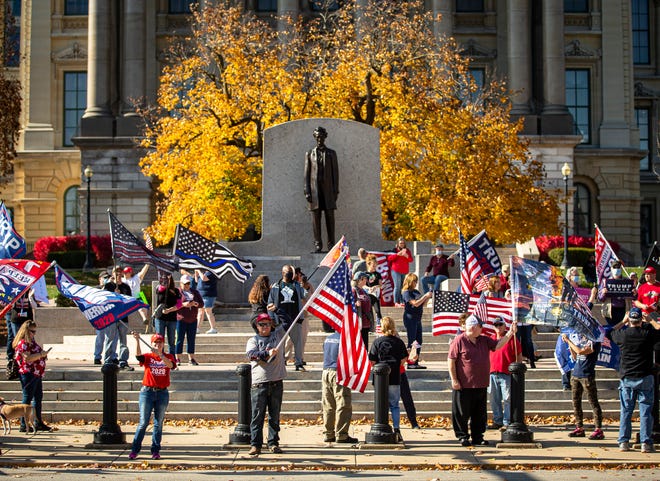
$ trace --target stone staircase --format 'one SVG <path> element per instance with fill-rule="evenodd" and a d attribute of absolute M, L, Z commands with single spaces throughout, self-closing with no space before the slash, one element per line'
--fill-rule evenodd
<path fill-rule="evenodd" d="M 196 357 L 202 365 L 196 367 L 185 364 L 173 371 L 168 419 L 204 418 L 209 419 L 237 418 L 237 381 L 236 366 L 245 362 L 245 344 L 252 331 L 248 323 L 248 309 L 222 309 L 217 316 L 220 335 L 197 335 Z M 94 336 L 80 334 L 63 337 L 62 344 L 45 345 L 52 348 L 44 384 L 43 412 L 45 421 L 102 420 L 102 376 L 99 367 L 92 364 Z M 422 361 L 429 369 L 407 371 L 419 416 L 449 415 L 451 411 L 451 389 L 446 364 L 449 337 L 430 335 L 430 311 L 424 321 L 426 329 Z M 305 356 L 308 372 L 295 372 L 291 365 L 288 369 L 282 413 L 284 417 L 315 419 L 321 415 L 322 344 L 325 337 L 319 320 L 312 318 Z M 571 392 L 562 392 L 561 377 L 553 358 L 557 333 L 539 333 L 535 339 L 543 358 L 537 362 L 537 369 L 528 369 L 526 376 L 526 415 L 571 415 Z M 135 372 L 118 372 L 118 416 L 120 421 L 137 420 L 137 402 L 143 371 L 136 367 Z M 617 418 L 619 410 L 617 373 L 608 369 L 598 369 L 599 398 L 605 416 Z M 373 390 L 370 384 L 365 393 L 353 393 L 354 418 L 369 417 L 373 414 Z M 20 384 L 16 381 L 0 381 L 0 395 L 6 399 L 21 401 Z M 387 308 L 385 314 L 400 320 L 402 309 Z M 588 417 L 590 410 L 585 397 L 583 408 Z M 134 340 L 129 339 L 129 347 L 133 347 Z"/>

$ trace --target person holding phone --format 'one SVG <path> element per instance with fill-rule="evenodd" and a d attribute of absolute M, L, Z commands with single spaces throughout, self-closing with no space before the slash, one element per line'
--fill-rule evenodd
<path fill-rule="evenodd" d="M 180 297 L 176 304 L 177 320 L 177 325 L 176 360 L 177 364 L 181 363 L 180 355 L 183 353 L 183 347 L 184 339 L 187 339 L 187 351 L 190 365 L 196 366 L 199 364 L 195 358 L 195 345 L 197 326 L 197 320 L 199 308 L 203 306 L 203 299 L 200 293 L 195 289 L 191 287 L 192 278 L 187 275 L 182 275 L 180 279 Z"/>

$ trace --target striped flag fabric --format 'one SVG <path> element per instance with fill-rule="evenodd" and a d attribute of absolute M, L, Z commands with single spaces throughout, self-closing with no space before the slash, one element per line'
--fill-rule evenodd
<path fill-rule="evenodd" d="M 178 270 L 178 266 L 176 261 L 173 257 L 157 253 L 149 249 L 134 235 L 108 210 L 112 248 L 115 259 L 130 264 L 139 264 L 148 263 L 161 270 L 172 272 Z"/>
<path fill-rule="evenodd" d="M 458 319 L 461 314 L 466 312 L 474 314 L 484 322 L 483 328 L 485 336 L 496 333 L 492 323 L 496 317 L 501 317 L 508 327 L 512 321 L 512 306 L 511 301 L 503 298 L 495 298 L 477 294 L 469 295 L 458 292 L 448 291 L 435 291 L 432 321 L 432 332 L 434 336 L 445 334 L 455 335 L 459 327 Z"/>
<path fill-rule="evenodd" d="M 488 237 L 484 229 L 467 243 L 459 228 L 459 253 L 461 276 L 461 288 L 464 293 L 469 294 L 475 291 L 480 292 L 487 289 L 487 284 L 489 276 L 499 273 L 501 269 L 501 262 L 493 244 Z"/>
<path fill-rule="evenodd" d="M 15 302 L 33 286 L 54 263 L 50 263 L 32 260 L 0 259 L 0 317 L 3 317 L 12 307 Z"/>
<path fill-rule="evenodd" d="M 348 246 L 346 241 L 345 236 L 342 235 L 341 239 L 333 246 L 324 257 L 318 265 L 323 266 L 330 268 L 335 264 L 340 255 L 344 254 L 348 252 Z M 349 261 L 350 263 L 350 256 Z"/>
<path fill-rule="evenodd" d="M 611 278 L 611 264 L 619 260 L 608 242 L 597 225 L 595 227 L 595 256 L 597 279 L 597 285 L 600 289 L 604 284 L 604 280 Z"/>
<path fill-rule="evenodd" d="M 238 257 L 226 247 L 178 224 L 174 244 L 174 253 L 179 259 L 180 268 L 211 270 L 219 280 L 225 274 L 230 273 L 238 281 L 242 283 L 250 277 L 255 265 L 250 261 Z"/>
<path fill-rule="evenodd" d="M 306 304 L 306 311 L 331 325 L 341 335 L 337 368 L 337 383 L 356 391 L 363 392 L 368 384 L 371 368 L 368 358 L 368 354 L 360 335 L 361 323 L 356 308 L 350 282 L 350 270 L 345 256 L 340 256 L 333 267 L 328 273 Z"/>

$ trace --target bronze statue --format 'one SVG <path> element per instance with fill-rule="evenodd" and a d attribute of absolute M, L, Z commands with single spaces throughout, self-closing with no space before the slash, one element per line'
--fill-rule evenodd
<path fill-rule="evenodd" d="M 325 145 L 325 141 L 328 132 L 322 127 L 317 127 L 313 134 L 316 141 L 316 147 L 306 153 L 305 166 L 305 177 L 304 194 L 308 203 L 308 207 L 312 214 L 315 253 L 322 252 L 321 217 L 321 213 L 324 212 L 326 225 L 328 250 L 332 248 L 335 242 L 334 237 L 334 212 L 339 191 L 338 180 L 338 166 L 336 152 Z"/>

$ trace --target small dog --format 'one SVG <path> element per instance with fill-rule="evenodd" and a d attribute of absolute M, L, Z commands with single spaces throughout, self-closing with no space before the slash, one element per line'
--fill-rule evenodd
<path fill-rule="evenodd" d="M 25 418 L 27 428 L 34 434 L 36 431 L 33 409 L 31 405 L 27 404 L 9 404 L 5 403 L 4 399 L 0 397 L 0 416 L 3 425 L 4 435 L 11 434 L 11 420 L 23 417 Z"/>

